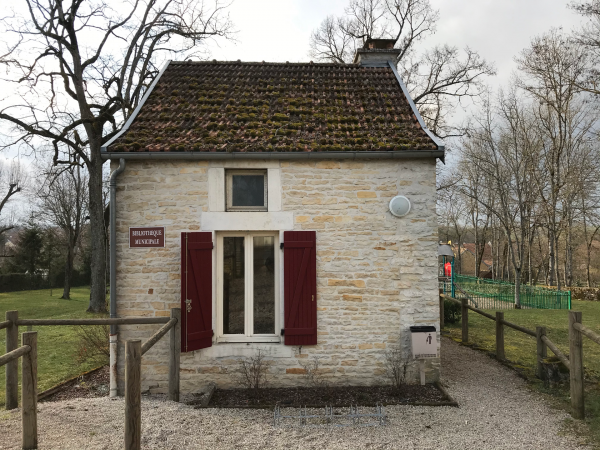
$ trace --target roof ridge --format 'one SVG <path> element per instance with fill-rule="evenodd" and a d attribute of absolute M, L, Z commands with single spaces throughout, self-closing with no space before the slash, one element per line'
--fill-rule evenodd
<path fill-rule="evenodd" d="M 282 62 L 248 61 L 228 61 L 209 60 L 201 61 L 172 61 L 171 64 L 176 65 L 229 65 L 262 66 L 307 66 L 330 67 L 366 68 L 379 68 L 390 69 L 387 67 L 377 67 L 363 66 L 359 64 L 350 63 L 346 64 L 327 62 L 328 63 L 318 62 Z"/>

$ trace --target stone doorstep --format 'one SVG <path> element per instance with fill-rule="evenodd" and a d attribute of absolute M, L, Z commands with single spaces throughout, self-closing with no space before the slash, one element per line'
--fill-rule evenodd
<path fill-rule="evenodd" d="M 208 407 L 213 394 L 216 388 L 216 382 L 209 382 L 209 383 L 196 390 L 192 391 L 191 393 L 186 395 L 187 399 L 183 401 L 186 405 L 193 405 L 195 409 L 204 408 Z"/>

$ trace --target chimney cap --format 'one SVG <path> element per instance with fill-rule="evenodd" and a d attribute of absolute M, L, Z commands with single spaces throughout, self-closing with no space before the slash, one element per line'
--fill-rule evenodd
<path fill-rule="evenodd" d="M 357 48 L 354 59 L 354 64 L 358 64 L 362 66 L 382 66 L 391 63 L 395 64 L 396 60 L 400 53 L 400 49 L 394 48 L 396 41 L 395 39 L 376 39 L 368 38 L 365 42 L 363 48 Z"/>
<path fill-rule="evenodd" d="M 393 49 L 396 42 L 396 39 L 385 39 L 381 38 L 379 39 L 368 38 L 364 44 L 364 49 Z"/>

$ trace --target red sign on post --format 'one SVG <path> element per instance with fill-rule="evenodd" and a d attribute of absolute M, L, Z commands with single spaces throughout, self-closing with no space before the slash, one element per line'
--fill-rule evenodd
<path fill-rule="evenodd" d="M 130 248 L 165 247 L 165 227 L 129 227 L 129 238 Z"/>

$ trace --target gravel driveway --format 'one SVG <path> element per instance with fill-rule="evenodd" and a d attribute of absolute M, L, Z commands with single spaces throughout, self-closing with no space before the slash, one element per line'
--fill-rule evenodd
<path fill-rule="evenodd" d="M 272 412 L 256 410 L 196 410 L 182 404 L 144 398 L 142 432 L 144 449 L 399 449 L 525 449 L 582 449 L 573 436 L 561 433 L 563 421 L 568 415 L 547 406 L 540 397 L 526 388 L 525 383 L 511 371 L 484 355 L 443 338 L 442 345 L 443 380 L 461 407 L 415 407 L 401 406 L 387 407 L 388 425 L 384 427 L 328 429 L 272 428 Z M 124 406 L 123 399 L 98 398 L 73 400 L 40 404 L 39 423 L 40 449 L 122 449 Z M 0 412 L 0 449 L 20 449 L 20 412 Z"/>

